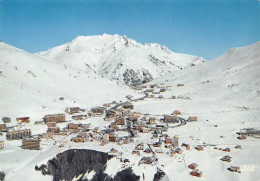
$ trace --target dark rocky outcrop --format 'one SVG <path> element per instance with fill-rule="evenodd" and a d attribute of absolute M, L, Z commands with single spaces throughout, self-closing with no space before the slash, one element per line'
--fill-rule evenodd
<path fill-rule="evenodd" d="M 168 180 L 168 178 L 166 174 L 165 175 L 165 171 L 164 173 L 161 169 L 158 169 L 154 176 L 154 177 L 153 181 L 159 181 L 164 180 Z"/>
<path fill-rule="evenodd" d="M 72 149 L 64 152 L 60 153 L 52 159 L 48 161 L 47 165 L 35 166 L 35 170 L 41 171 L 43 175 L 52 175 L 54 181 L 64 180 L 69 181 L 76 177 L 80 181 L 88 181 L 88 179 L 84 178 L 85 175 L 94 170 L 95 174 L 91 180 L 92 181 L 122 181 L 120 180 L 129 181 L 135 181 L 139 180 L 139 176 L 137 176 L 132 172 L 131 168 L 126 169 L 117 173 L 114 178 L 109 177 L 105 172 L 107 161 L 114 156 L 109 155 L 106 153 L 93 150 L 79 149 Z"/>
<path fill-rule="evenodd" d="M 0 171 L 0 181 L 4 181 L 5 175 L 5 173 Z"/>

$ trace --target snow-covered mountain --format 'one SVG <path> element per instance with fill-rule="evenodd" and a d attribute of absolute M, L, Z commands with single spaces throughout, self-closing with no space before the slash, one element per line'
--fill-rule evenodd
<path fill-rule="evenodd" d="M 143 45 L 125 36 L 111 35 L 104 34 L 100 36 L 79 36 L 71 42 L 62 45 L 37 54 L 54 59 L 59 63 L 81 69 L 95 72 L 103 77 L 131 86 L 133 86 L 148 82 L 156 78 L 171 72 L 199 64 L 205 61 L 204 58 L 183 54 L 173 52 L 166 47 L 158 44 L 145 44 Z"/>
<path fill-rule="evenodd" d="M 115 100 L 123 100 L 127 94 L 140 95 L 131 90 L 126 86 L 119 86 L 115 83 L 109 80 L 103 78 L 96 74 L 91 72 L 87 72 L 59 64 L 52 60 L 36 56 L 1 42 L 0 45 L 0 106 L 1 111 L 0 116 L 9 116 L 13 118 L 21 116 L 30 116 L 34 120 L 38 120 L 42 118 L 45 113 L 56 113 L 63 112 L 65 107 L 70 106 L 81 106 L 84 108 L 91 108 L 91 106 L 101 106 L 103 103 Z M 65 97 L 63 101 L 59 100 L 60 97 Z"/>

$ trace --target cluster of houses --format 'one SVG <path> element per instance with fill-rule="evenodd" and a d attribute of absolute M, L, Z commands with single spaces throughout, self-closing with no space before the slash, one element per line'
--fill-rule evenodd
<path fill-rule="evenodd" d="M 198 177 L 201 177 L 202 175 L 202 170 L 201 172 L 198 168 L 198 164 L 196 163 L 192 163 L 188 165 L 188 168 L 192 169 L 191 173 L 190 171 L 190 175 Z"/>

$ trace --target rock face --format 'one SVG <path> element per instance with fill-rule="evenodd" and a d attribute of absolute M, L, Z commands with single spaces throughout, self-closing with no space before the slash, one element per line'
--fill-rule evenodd
<path fill-rule="evenodd" d="M 5 175 L 5 173 L 0 171 L 0 181 L 4 181 Z"/>
<path fill-rule="evenodd" d="M 163 171 L 159 169 L 155 174 L 154 177 L 153 181 L 169 181 L 169 180 L 166 174 L 165 175 L 165 171 L 164 173 Z"/>
<path fill-rule="evenodd" d="M 89 172 L 94 171 L 95 175 L 92 177 L 91 181 L 102 181 L 100 180 L 109 181 L 113 181 L 113 180 L 117 181 L 121 180 L 130 181 L 134 181 L 140 178 L 134 174 L 130 168 L 117 173 L 114 178 L 109 177 L 105 172 L 107 161 L 114 156 L 109 155 L 106 153 L 93 150 L 79 149 L 71 149 L 59 154 L 52 159 L 48 161 L 47 165 L 41 165 L 40 167 L 36 166 L 35 168 L 37 171 L 41 171 L 43 175 L 49 174 L 53 176 L 53 180 L 56 181 L 63 180 L 70 181 L 76 178 L 81 181 L 85 181 L 89 180 L 85 177 Z"/>

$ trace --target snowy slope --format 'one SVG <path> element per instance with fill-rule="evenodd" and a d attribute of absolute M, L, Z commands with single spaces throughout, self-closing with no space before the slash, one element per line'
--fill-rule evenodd
<path fill-rule="evenodd" d="M 115 100 L 123 100 L 126 94 L 131 94 L 138 97 L 139 95 L 127 87 L 119 86 L 113 82 L 102 78 L 99 75 L 59 64 L 49 59 L 41 58 L 3 43 L 0 43 L 0 93 L 0 117 L 5 116 L 9 116 L 13 119 L 20 116 L 30 116 L 32 121 L 35 120 L 39 120 L 47 113 L 60 113 L 64 111 L 65 107 L 70 106 L 78 106 L 89 109 L 93 106 L 101 106 L 105 103 Z M 64 101 L 59 100 L 60 97 L 65 97 Z"/>
<path fill-rule="evenodd" d="M 205 61 L 202 57 L 198 57 L 190 55 L 175 53 L 170 50 L 166 47 L 158 44 L 145 44 L 143 45 L 135 41 L 124 36 L 104 34 L 100 36 L 79 36 L 71 42 L 65 44 L 37 54 L 51 58 L 62 64 L 68 65 L 86 70 L 95 72 L 100 75 L 111 80 L 115 80 L 122 83 L 122 82 L 130 86 L 142 84 L 167 73 L 176 71 L 186 67 L 199 64 Z"/>

